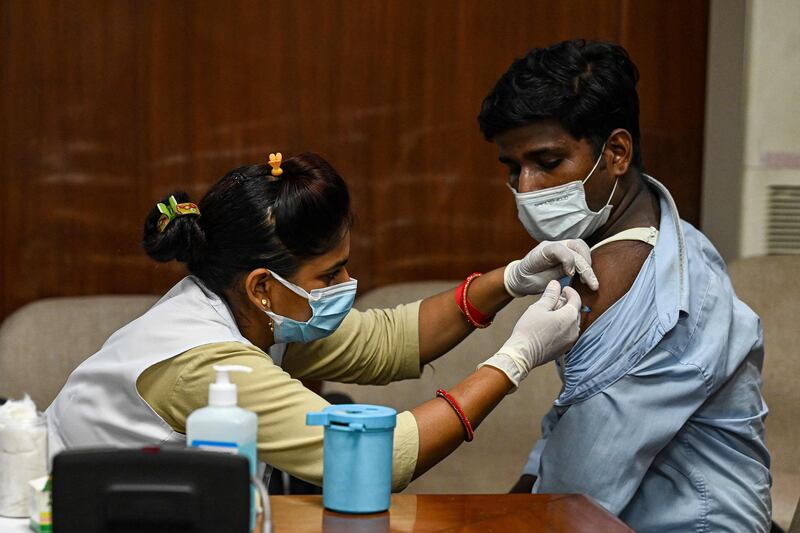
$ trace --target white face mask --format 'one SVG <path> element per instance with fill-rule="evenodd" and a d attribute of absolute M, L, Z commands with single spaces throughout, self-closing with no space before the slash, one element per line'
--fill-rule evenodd
<path fill-rule="evenodd" d="M 591 235 L 608 220 L 613 206 L 610 202 L 615 192 L 618 180 L 615 183 L 606 205 L 597 212 L 591 211 L 586 202 L 584 185 L 596 169 L 601 161 L 605 145 L 604 144 L 596 163 L 584 180 L 573 181 L 566 184 L 541 190 L 524 193 L 519 193 L 509 185 L 515 197 L 519 219 L 531 237 L 540 242 L 545 240 L 584 239 Z"/>

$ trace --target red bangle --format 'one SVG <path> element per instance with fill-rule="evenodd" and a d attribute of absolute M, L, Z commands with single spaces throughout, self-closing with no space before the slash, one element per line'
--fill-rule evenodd
<path fill-rule="evenodd" d="M 472 441 L 474 437 L 474 431 L 467 417 L 457 402 L 448 392 L 443 389 L 438 389 L 436 392 L 436 396 L 444 399 L 451 406 L 458 416 L 465 431 L 466 435 L 464 440 L 468 442 Z"/>
<path fill-rule="evenodd" d="M 466 278 L 464 282 L 456 289 L 455 295 L 456 303 L 469 323 L 474 327 L 480 329 L 485 328 L 491 325 L 495 315 L 488 316 L 483 313 L 474 306 L 467 296 L 469 286 L 474 280 L 483 274 L 476 272 Z"/>

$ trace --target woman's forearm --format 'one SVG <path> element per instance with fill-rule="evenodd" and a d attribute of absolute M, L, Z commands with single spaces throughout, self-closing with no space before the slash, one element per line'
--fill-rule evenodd
<path fill-rule="evenodd" d="M 437 398 L 420 405 L 411 411 L 416 420 L 419 432 L 419 446 L 417 463 L 414 473 L 414 478 L 418 477 L 451 453 L 464 441 L 465 431 L 457 414 L 447 401 L 441 398 Z M 513 386 L 505 374 L 494 368 L 486 366 L 479 369 L 449 391 L 450 395 L 457 401 L 473 428 L 477 428 L 481 421 L 494 409 Z"/>
<path fill-rule="evenodd" d="M 420 364 L 423 365 L 434 360 L 450 350 L 475 329 L 467 321 L 455 301 L 455 288 L 425 299 L 421 304 L 419 312 L 419 330 Z M 468 289 L 469 300 L 478 310 L 487 315 L 493 315 L 510 302 L 512 298 L 505 289 L 503 282 L 504 267 L 489 272 L 473 280 Z"/>

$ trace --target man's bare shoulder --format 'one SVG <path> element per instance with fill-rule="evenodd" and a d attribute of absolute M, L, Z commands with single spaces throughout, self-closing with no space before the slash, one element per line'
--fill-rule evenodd
<path fill-rule="evenodd" d="M 652 250 L 652 246 L 640 241 L 617 241 L 604 245 L 592 252 L 592 266 L 599 282 L 600 286 L 597 291 L 592 291 L 577 279 L 573 279 L 572 285 L 580 294 L 583 304 L 592 310 L 588 313 L 582 313 L 581 330 L 583 331 L 606 310 L 628 292 L 636 278 L 645 260 Z"/>

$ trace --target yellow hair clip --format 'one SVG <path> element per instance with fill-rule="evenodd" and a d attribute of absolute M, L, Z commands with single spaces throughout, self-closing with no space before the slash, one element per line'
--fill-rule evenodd
<path fill-rule="evenodd" d="M 269 153 L 269 165 L 273 167 L 271 171 L 272 176 L 279 177 L 284 171 L 280 168 L 282 161 L 282 155 L 279 151 L 278 153 Z"/>

